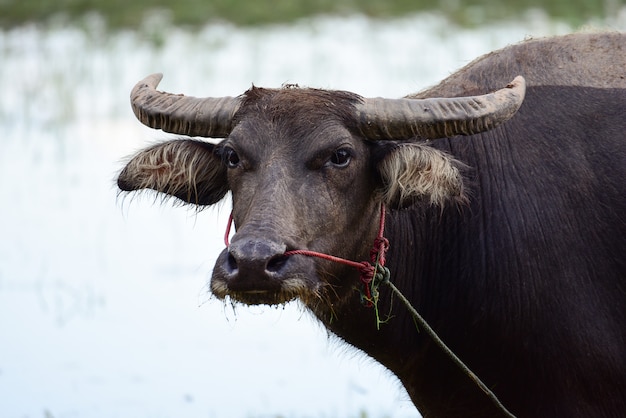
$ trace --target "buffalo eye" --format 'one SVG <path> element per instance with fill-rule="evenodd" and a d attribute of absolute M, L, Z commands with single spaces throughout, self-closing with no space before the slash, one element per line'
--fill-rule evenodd
<path fill-rule="evenodd" d="M 334 151 L 330 159 L 330 163 L 336 167 L 341 168 L 347 167 L 351 160 L 352 156 L 352 152 L 348 149 L 344 148 L 341 148 Z"/>
<path fill-rule="evenodd" d="M 239 165 L 240 161 L 240 159 L 238 155 L 235 150 L 229 147 L 225 147 L 222 152 L 222 159 L 228 168 L 235 168 Z"/>

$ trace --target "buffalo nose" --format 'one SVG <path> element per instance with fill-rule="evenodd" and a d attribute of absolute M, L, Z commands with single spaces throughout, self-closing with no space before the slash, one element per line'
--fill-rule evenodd
<path fill-rule="evenodd" d="M 225 268 L 231 276 L 262 278 L 275 278 L 283 267 L 288 257 L 284 255 L 287 246 L 272 241 L 259 239 L 237 240 L 231 244 L 228 249 L 228 254 Z"/>

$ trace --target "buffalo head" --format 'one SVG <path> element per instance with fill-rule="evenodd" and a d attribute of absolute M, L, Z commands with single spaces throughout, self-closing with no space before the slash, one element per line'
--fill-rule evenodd
<path fill-rule="evenodd" d="M 236 234 L 216 262 L 210 288 L 218 298 L 229 298 L 248 304 L 276 304 L 299 298 L 317 313 L 330 310 L 351 296 L 358 274 L 347 267 L 326 261 L 284 253 L 298 249 L 312 250 L 352 260 L 366 260 L 377 231 L 380 204 L 401 207 L 417 203 L 442 204 L 446 199 L 463 199 L 463 182 L 459 163 L 448 155 L 427 145 L 430 139 L 473 134 L 491 129 L 511 117 L 521 105 L 525 89 L 524 80 L 519 76 L 507 88 L 482 96 L 436 99 L 369 99 L 347 92 L 297 88 L 265 89 L 254 87 L 238 97 L 196 98 L 156 91 L 161 74 L 148 77 L 136 85 L 131 94 L 132 107 L 139 120 L 147 126 L 182 135 L 225 138 L 217 144 L 191 139 L 174 140 L 150 147 L 136 154 L 119 175 L 118 186 L 125 191 L 152 189 L 195 205 L 213 205 L 231 191 Z"/>

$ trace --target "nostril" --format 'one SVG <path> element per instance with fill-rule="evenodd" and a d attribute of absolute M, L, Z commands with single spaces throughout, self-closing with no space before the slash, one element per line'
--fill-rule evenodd
<path fill-rule="evenodd" d="M 238 266 L 237 262 L 234 256 L 229 251 L 227 259 L 227 265 L 231 272 L 237 270 Z"/>
<path fill-rule="evenodd" d="M 267 271 L 272 272 L 277 272 L 282 269 L 282 268 L 285 264 L 287 262 L 288 256 L 281 254 L 271 258 L 268 262 L 266 268 Z"/>

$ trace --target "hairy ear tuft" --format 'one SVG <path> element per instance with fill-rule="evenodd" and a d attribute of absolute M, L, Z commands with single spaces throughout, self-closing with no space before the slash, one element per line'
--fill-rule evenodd
<path fill-rule="evenodd" d="M 226 174 L 226 169 L 214 152 L 215 145 L 206 142 L 194 140 L 174 140 L 155 145 L 139 152 L 131 159 L 119 175 L 117 182 L 120 189 L 124 191 L 133 191 L 145 189 L 150 189 L 176 197 L 187 203 L 199 205 L 211 205 L 222 199 L 228 190 Z"/>
<path fill-rule="evenodd" d="M 390 151 L 377 166 L 383 182 L 382 196 L 384 203 L 392 207 L 406 207 L 418 201 L 427 201 L 431 204 L 441 206 L 448 200 L 464 200 L 463 180 L 459 169 L 464 165 L 444 152 L 422 144 L 408 143 L 401 143 Z"/>

